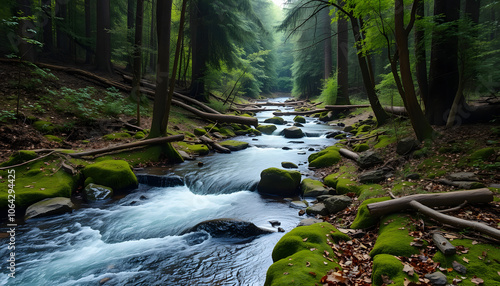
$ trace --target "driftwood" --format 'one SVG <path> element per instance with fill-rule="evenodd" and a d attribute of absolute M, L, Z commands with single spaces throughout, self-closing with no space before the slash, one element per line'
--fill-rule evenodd
<path fill-rule="evenodd" d="M 340 154 L 345 157 L 349 159 L 353 160 L 357 162 L 359 159 L 359 154 L 357 154 L 357 153 L 344 148 L 341 148 L 339 151 Z"/>
<path fill-rule="evenodd" d="M 201 111 L 200 110 L 174 99 L 171 103 L 191 112 L 196 115 L 205 119 L 211 120 L 219 122 L 230 123 L 235 123 L 247 125 L 258 126 L 258 119 L 256 118 L 250 117 L 238 116 L 218 114 L 209 113 Z"/>
<path fill-rule="evenodd" d="M 408 116 L 408 114 L 405 108 L 406 107 L 394 106 L 384 106 L 383 109 L 388 113 L 389 113 L 400 116 Z"/>
<path fill-rule="evenodd" d="M 182 135 L 177 135 L 165 137 L 161 137 L 150 139 L 143 140 L 116 146 L 113 146 L 105 148 L 78 153 L 72 153 L 66 154 L 72 157 L 77 158 L 87 156 L 91 156 L 126 149 L 157 144 L 169 142 L 181 141 L 184 139 L 184 135 L 180 134 Z"/>
<path fill-rule="evenodd" d="M 422 213 L 442 223 L 462 228 L 470 228 L 480 232 L 498 240 L 500 240 L 500 230 L 490 227 L 484 224 L 478 222 L 465 220 L 447 215 L 438 212 L 428 207 L 417 201 L 413 200 L 408 203 L 408 205 Z"/>
<path fill-rule="evenodd" d="M 469 203 L 488 203 L 493 201 L 493 194 L 488 188 L 483 188 L 481 189 L 443 193 L 421 194 L 412 195 L 392 200 L 368 204 L 367 207 L 371 215 L 376 216 L 380 216 L 391 213 L 403 211 L 411 208 L 410 202 L 415 201 L 419 202 L 429 207 L 454 206 L 461 205 L 465 200 Z"/>
<path fill-rule="evenodd" d="M 223 146 L 216 142 L 204 135 L 202 136 L 200 136 L 199 139 L 205 144 L 209 145 L 214 149 L 222 153 L 231 153 L 231 150 Z"/>

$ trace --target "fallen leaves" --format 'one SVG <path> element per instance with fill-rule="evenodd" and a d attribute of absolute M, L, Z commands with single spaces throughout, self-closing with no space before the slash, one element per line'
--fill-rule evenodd
<path fill-rule="evenodd" d="M 408 264 L 405 264 L 403 269 L 403 273 L 404 271 L 407 275 L 412 276 L 414 275 L 414 268 Z"/>
<path fill-rule="evenodd" d="M 484 283 L 484 280 L 474 275 L 474 276 L 471 280 L 471 282 L 477 285 L 480 285 Z"/>

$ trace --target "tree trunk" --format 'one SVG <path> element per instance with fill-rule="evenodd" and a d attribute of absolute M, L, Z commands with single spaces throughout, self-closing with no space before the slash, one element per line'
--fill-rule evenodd
<path fill-rule="evenodd" d="M 425 30 L 422 28 L 417 26 L 415 29 L 415 50 L 416 66 L 415 64 L 417 81 L 419 86 L 420 95 L 426 107 L 429 103 L 429 90 L 427 74 L 427 62 L 426 55 L 425 34 Z M 416 12 L 417 18 L 421 18 L 425 16 L 425 4 L 423 0 L 419 0 Z"/>
<path fill-rule="evenodd" d="M 331 76 L 332 72 L 333 63 L 332 62 L 332 53 L 331 30 L 331 19 L 329 13 L 329 9 L 324 9 L 321 12 L 321 18 L 323 29 L 323 36 L 324 40 L 323 44 L 324 60 L 324 78 L 325 82 Z"/>
<path fill-rule="evenodd" d="M 151 22 L 150 33 L 150 43 L 149 64 L 149 68 L 152 73 L 155 73 L 156 69 L 157 59 L 157 52 L 156 21 L 156 0 L 152 0 Z"/>
<path fill-rule="evenodd" d="M 349 94 L 348 90 L 349 86 L 348 67 L 348 45 L 348 21 L 343 17 L 339 17 L 337 24 L 337 86 L 338 84 L 337 92 L 336 105 L 343 105 L 350 104 Z M 339 5 L 343 6 L 342 0 L 339 0 Z"/>
<path fill-rule="evenodd" d="M 111 63 L 111 40 L 109 31 L 111 27 L 110 14 L 110 0 L 97 0 L 97 24 L 96 59 L 96 69 L 102 71 L 109 73 L 112 73 L 113 71 Z"/>
<path fill-rule="evenodd" d="M 18 33 L 19 39 L 17 49 L 18 47 L 20 58 L 25 61 L 34 62 L 36 53 L 34 45 L 27 42 L 25 39 L 35 39 L 36 34 L 30 31 L 35 29 L 35 26 L 32 21 L 27 19 L 19 20 L 18 29 Z M 32 16 L 31 9 L 31 1 L 27 0 L 18 1 L 18 9 L 24 14 L 20 16 L 22 17 Z"/>
<path fill-rule="evenodd" d="M 458 88 L 458 39 L 456 27 L 452 26 L 444 31 L 434 31 L 432 37 L 432 44 L 430 65 L 429 78 L 429 101 L 426 105 L 426 116 L 433 125 L 445 125 L 448 113 L 450 110 Z M 434 0 L 434 15 L 445 15 L 437 20 L 438 23 L 448 23 L 459 19 L 460 1 L 454 0 Z"/>
<path fill-rule="evenodd" d="M 134 24 L 137 20 L 136 15 L 137 14 L 133 12 L 136 7 L 136 5 L 134 5 L 134 0 L 127 0 L 127 42 L 131 47 L 132 45 L 132 55 L 127 57 L 127 64 L 125 70 L 129 71 L 133 66 L 134 62 L 134 55 L 133 55 L 135 51 L 134 48 L 135 44 L 134 37 Z"/>
<path fill-rule="evenodd" d="M 144 4 L 144 0 L 137 0 L 136 13 L 135 35 L 133 55 L 133 69 L 132 92 L 132 97 L 135 97 L 137 102 L 137 125 L 140 126 L 141 125 L 140 114 L 140 102 L 141 98 L 140 87 L 141 76 L 142 56 L 142 36 L 143 24 Z"/>
<path fill-rule="evenodd" d="M 395 0 L 395 37 L 399 56 L 400 70 L 403 88 L 404 88 L 404 101 L 406 110 L 408 113 L 412 126 L 417 137 L 421 141 L 432 138 L 434 131 L 422 112 L 415 93 L 415 88 L 413 82 L 410 61 L 408 42 L 409 28 L 405 28 L 404 19 L 404 5 L 403 0 Z M 416 1 L 419 0 L 414 0 L 414 6 Z"/>
<path fill-rule="evenodd" d="M 466 0 L 465 7 L 465 12 L 468 17 L 476 24 L 480 23 L 479 22 L 480 10 L 480 0 Z"/>
<path fill-rule="evenodd" d="M 465 201 L 472 204 L 477 203 L 488 203 L 493 201 L 493 194 L 488 188 L 482 188 L 482 189 L 459 191 L 444 193 L 417 194 L 386 201 L 369 204 L 368 203 L 367 208 L 372 216 L 380 216 L 392 213 L 399 212 L 410 209 L 411 208 L 409 204 L 412 201 L 417 201 L 429 207 L 436 207 L 457 206 L 461 204 Z"/>
<path fill-rule="evenodd" d="M 56 0 L 56 13 L 55 15 L 57 19 L 56 26 L 56 39 L 58 54 L 64 58 L 65 56 L 69 54 L 69 38 L 66 32 L 63 31 L 62 27 L 67 26 L 68 23 L 67 18 L 67 10 L 68 8 L 67 3 L 69 2 L 62 0 Z"/>
<path fill-rule="evenodd" d="M 47 54 L 51 54 L 53 51 L 53 43 L 52 22 L 52 15 L 51 0 L 42 0 L 43 22 L 43 44 L 44 42 L 43 51 Z"/>
<path fill-rule="evenodd" d="M 166 113 L 166 109 L 168 92 L 169 77 L 170 57 L 169 53 L 170 49 L 170 38 L 171 18 L 172 0 L 168 0 L 164 1 L 157 1 L 156 11 L 158 48 L 158 56 L 156 82 L 156 87 L 153 110 L 153 115 L 151 129 L 148 138 L 152 138 L 164 136 L 166 135 L 166 125 L 163 123 L 168 121 L 169 114 Z"/>
<path fill-rule="evenodd" d="M 369 101 L 376 118 L 379 125 L 383 125 L 389 118 L 389 116 L 382 107 L 377 95 L 375 91 L 375 85 L 370 74 L 370 69 L 369 69 L 366 57 L 360 52 L 362 44 L 361 30 L 359 24 L 358 19 L 351 15 L 350 16 L 350 20 L 353 32 L 356 47 L 358 51 L 357 55 L 360 68 L 363 80 L 364 86 L 366 89 Z"/>
<path fill-rule="evenodd" d="M 91 30 L 92 25 L 91 24 L 91 0 L 85 0 L 84 4 L 85 14 L 85 35 L 86 39 L 90 41 L 91 37 L 92 37 Z M 85 59 L 85 63 L 87 64 L 91 64 L 92 62 L 92 55 L 91 51 L 88 49 L 86 50 Z"/>
<path fill-rule="evenodd" d="M 198 8 L 199 1 L 191 1 L 190 14 L 191 48 L 192 46 L 192 77 L 190 91 L 190 96 L 201 101 L 206 101 L 204 96 L 205 90 L 204 78 L 207 68 L 206 64 L 208 59 L 208 49 L 206 49 L 205 44 L 210 40 L 205 38 L 207 35 L 202 30 L 201 22 L 203 18 L 202 11 L 206 9 Z"/>

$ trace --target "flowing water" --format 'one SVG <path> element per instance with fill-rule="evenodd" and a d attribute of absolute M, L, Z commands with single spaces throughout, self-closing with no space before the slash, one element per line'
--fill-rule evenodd
<path fill-rule="evenodd" d="M 289 161 L 297 164 L 304 175 L 313 175 L 307 168 L 308 155 L 334 143 L 333 139 L 327 139 L 324 134 L 334 128 L 308 118 L 302 129 L 310 136 L 299 139 L 286 139 L 278 134 L 285 126 L 279 126 L 274 134 L 255 137 L 241 136 L 233 139 L 251 143 L 248 149 L 228 154 L 212 154 L 167 170 L 154 170 L 169 176 L 173 174 L 183 177 L 186 185 L 171 187 L 151 187 L 140 183 L 139 188 L 125 197 L 94 206 L 86 206 L 66 215 L 31 220 L 16 229 L 16 279 L 7 279 L 7 268 L 2 266 L 0 284 L 17 285 L 98 285 L 102 279 L 110 279 L 103 285 L 263 285 L 267 269 L 272 264 L 271 253 L 276 242 L 282 237 L 283 233 L 273 233 L 259 236 L 254 239 L 214 238 L 203 232 L 185 232 L 198 223 L 208 219 L 227 218 L 239 219 L 252 222 L 258 226 L 270 228 L 269 220 L 278 220 L 287 232 L 295 227 L 300 220 L 297 209 L 290 208 L 287 202 L 280 199 L 261 196 L 255 190 L 261 171 L 270 167 L 281 167 L 281 161 Z M 259 123 L 272 116 L 272 110 L 258 113 Z M 0 257 L 8 258 L 9 253 L 7 247 L 1 247 Z M 290 123 L 294 116 L 283 116 Z M 203 162 L 203 166 L 198 167 L 198 161 Z M 291 150 L 282 150 L 285 145 Z M 283 98 L 273 100 L 283 102 Z"/>

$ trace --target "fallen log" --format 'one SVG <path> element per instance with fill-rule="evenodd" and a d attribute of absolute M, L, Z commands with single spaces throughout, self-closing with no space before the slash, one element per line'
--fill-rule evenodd
<path fill-rule="evenodd" d="M 470 228 L 487 235 L 495 239 L 500 240 L 500 230 L 490 227 L 484 224 L 478 222 L 465 220 L 447 215 L 438 212 L 430 208 L 415 200 L 409 201 L 409 206 L 417 210 L 423 214 L 432 218 L 442 223 L 447 224 L 461 228 Z"/>
<path fill-rule="evenodd" d="M 452 255 L 456 253 L 456 247 L 451 244 L 446 238 L 436 231 L 432 236 L 433 241 L 436 246 L 443 254 L 448 255 Z"/>
<path fill-rule="evenodd" d="M 347 149 L 343 148 L 342 147 L 339 151 L 340 154 L 345 157 L 349 159 L 353 160 L 357 162 L 359 159 L 359 154 L 356 153 Z"/>
<path fill-rule="evenodd" d="M 231 123 L 235 123 L 254 126 L 258 126 L 258 119 L 251 117 L 237 116 L 220 114 L 216 114 L 204 112 L 199 110 L 186 104 L 174 99 L 171 103 L 191 112 L 196 115 L 202 118 L 218 122 Z"/>
<path fill-rule="evenodd" d="M 241 106 L 288 106 L 303 105 L 307 103 L 306 101 L 290 101 L 286 102 L 281 102 L 283 103 L 275 102 L 259 102 L 247 104 L 241 104 Z"/>
<path fill-rule="evenodd" d="M 209 145 L 214 149 L 222 153 L 231 153 L 231 150 L 227 149 L 229 148 L 224 147 L 211 139 L 204 135 L 202 136 L 199 137 L 199 138 L 204 144 Z"/>
<path fill-rule="evenodd" d="M 411 208 L 410 203 L 412 201 L 416 201 L 429 207 L 454 206 L 460 205 L 465 201 L 472 204 L 477 203 L 488 203 L 493 201 L 493 194 L 488 188 L 482 188 L 482 189 L 459 191 L 444 193 L 420 194 L 412 195 L 392 200 L 368 204 L 367 207 L 371 215 L 376 216 L 381 216 L 387 214 L 404 211 Z"/>
<path fill-rule="evenodd" d="M 348 109 L 361 108 L 368 108 L 372 106 L 370 105 L 325 105 L 325 109 L 330 110 Z"/>
<path fill-rule="evenodd" d="M 121 145 L 108 147 L 100 149 L 77 153 L 68 153 L 68 155 L 74 158 L 78 158 L 80 157 L 97 155 L 110 152 L 126 149 L 138 147 L 163 143 L 169 142 L 182 141 L 185 135 L 181 134 L 177 135 L 165 137 L 161 137 L 134 142 Z"/>
<path fill-rule="evenodd" d="M 400 116 L 408 116 L 408 114 L 405 108 L 406 107 L 394 106 L 384 106 L 383 109 L 388 113 L 389 113 Z"/>
<path fill-rule="evenodd" d="M 277 116 L 294 115 L 306 115 L 318 113 L 330 111 L 331 110 L 325 109 L 315 109 L 317 110 L 301 111 L 282 112 L 273 112 L 273 115 Z"/>

